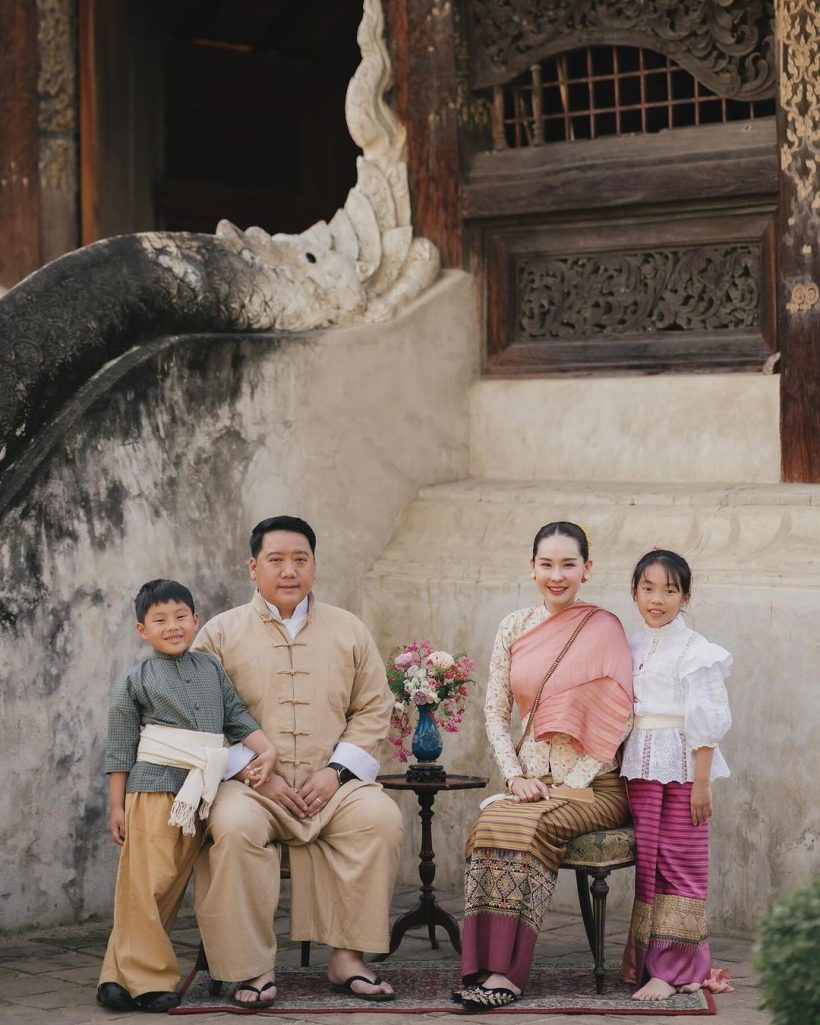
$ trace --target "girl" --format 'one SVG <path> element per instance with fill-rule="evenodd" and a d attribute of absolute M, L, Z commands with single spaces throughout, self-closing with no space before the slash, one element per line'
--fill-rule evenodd
<path fill-rule="evenodd" d="M 690 629 L 680 615 L 690 600 L 691 571 L 685 559 L 673 552 L 656 548 L 639 559 L 632 578 L 632 595 L 645 624 L 631 639 L 635 722 L 624 748 L 621 773 L 626 779 L 635 830 L 637 857 L 634 909 L 622 967 L 624 981 L 641 985 L 632 998 L 640 1001 L 663 1000 L 677 991 L 697 991 L 710 974 L 711 960 L 705 914 L 707 890 L 709 821 L 712 815 L 711 780 L 730 774 L 717 745 L 732 723 L 724 680 L 733 661 L 729 653 Z"/>

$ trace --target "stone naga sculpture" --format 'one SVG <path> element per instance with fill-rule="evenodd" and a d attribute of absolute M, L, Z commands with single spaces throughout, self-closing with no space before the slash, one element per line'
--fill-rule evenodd
<path fill-rule="evenodd" d="M 151 338 L 178 333 L 269 330 L 301 331 L 360 321 L 384 321 L 426 289 L 439 273 L 439 254 L 432 242 L 413 236 L 406 164 L 406 132 L 383 98 L 392 81 L 392 70 L 383 38 L 384 22 L 380 0 L 366 0 L 357 38 L 363 58 L 347 89 L 346 116 L 351 136 L 364 153 L 357 161 L 357 183 L 330 222 L 319 222 L 299 235 L 270 234 L 256 226 L 243 231 L 227 221 L 219 222 L 215 235 L 153 232 L 109 238 L 68 254 L 31 275 L 0 300 L 0 475 L 19 458 L 26 445 L 68 399 L 105 364 Z"/>

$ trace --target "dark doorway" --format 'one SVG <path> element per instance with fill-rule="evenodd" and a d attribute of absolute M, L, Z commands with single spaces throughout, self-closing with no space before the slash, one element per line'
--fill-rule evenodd
<path fill-rule="evenodd" d="M 355 182 L 357 149 L 348 135 L 344 113 L 345 91 L 360 59 L 355 37 L 362 10 L 361 0 L 154 0 L 82 0 L 80 26 L 83 242 L 123 232 L 156 229 L 212 232 L 223 216 L 244 228 L 255 223 L 271 231 L 302 231 L 318 219 L 331 217 Z"/>

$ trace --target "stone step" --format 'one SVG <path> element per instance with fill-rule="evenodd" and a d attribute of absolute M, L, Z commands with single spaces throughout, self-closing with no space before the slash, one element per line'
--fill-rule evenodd
<path fill-rule="evenodd" d="M 478 583 L 528 580 L 529 543 L 540 525 L 553 519 L 569 519 L 583 524 L 591 538 L 596 580 L 609 584 L 624 580 L 624 574 L 644 552 L 655 546 L 677 549 L 689 559 L 699 582 L 725 585 L 754 582 L 760 586 L 777 586 L 787 581 L 803 586 L 820 584 L 820 487 L 809 485 L 757 484 L 675 484 L 487 481 L 474 479 L 422 488 L 405 512 L 397 533 L 370 572 L 370 579 L 380 578 L 453 580 Z"/>

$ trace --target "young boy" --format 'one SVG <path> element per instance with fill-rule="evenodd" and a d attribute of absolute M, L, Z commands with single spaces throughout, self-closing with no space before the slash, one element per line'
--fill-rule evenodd
<path fill-rule="evenodd" d="M 113 841 L 122 847 L 115 890 L 114 921 L 97 991 L 97 1001 L 110 1010 L 162 1012 L 180 1003 L 175 988 L 179 980 L 179 968 L 168 934 L 174 921 L 202 841 L 201 818 L 206 817 L 228 760 L 224 737 L 233 743 L 241 741 L 258 755 L 248 767 L 249 785 L 256 787 L 267 781 L 276 762 L 276 750 L 242 703 L 218 660 L 209 653 L 188 651 L 199 625 L 191 592 L 177 581 L 157 579 L 143 585 L 135 600 L 138 634 L 152 646 L 153 652 L 116 684 L 111 694 L 105 771 L 109 776 L 110 829 Z"/>

